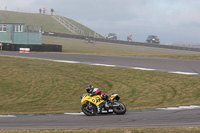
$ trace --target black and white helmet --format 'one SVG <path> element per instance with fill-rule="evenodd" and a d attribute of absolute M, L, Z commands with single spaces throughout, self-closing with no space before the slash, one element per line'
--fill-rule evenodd
<path fill-rule="evenodd" d="M 89 94 L 90 93 L 93 91 L 94 87 L 92 85 L 88 85 L 86 88 L 86 90 Z"/>

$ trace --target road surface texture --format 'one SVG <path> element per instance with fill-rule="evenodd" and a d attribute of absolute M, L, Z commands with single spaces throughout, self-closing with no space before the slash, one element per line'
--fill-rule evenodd
<path fill-rule="evenodd" d="M 87 64 L 93 63 L 104 64 L 122 66 L 134 67 L 149 68 L 158 70 L 169 71 L 175 71 L 195 73 L 199 74 L 200 72 L 200 60 L 196 60 L 176 59 L 158 58 L 138 57 L 118 56 L 114 56 L 94 55 L 89 55 L 73 54 L 69 54 L 49 53 L 28 53 L 8 52 L 0 52 L 0 55 L 10 56 L 31 58 L 44 59 L 54 60 L 71 61 L 77 61 L 83 63 L 89 63 Z"/>
<path fill-rule="evenodd" d="M 146 128 L 181 127 L 199 127 L 200 125 L 200 109 L 189 109 L 187 110 L 179 110 L 155 111 L 133 112 L 128 112 L 124 115 L 117 115 L 113 114 L 92 116 L 85 116 L 84 114 L 76 115 L 67 115 L 63 114 L 57 115 L 38 115 L 32 116 L 28 115 L 13 117 L 4 117 L 0 118 L 0 129 L 79 129 L 84 128 L 82 129 L 103 128 Z"/>

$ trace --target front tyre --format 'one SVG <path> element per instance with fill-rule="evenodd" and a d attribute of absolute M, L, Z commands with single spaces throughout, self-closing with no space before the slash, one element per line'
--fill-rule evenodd
<path fill-rule="evenodd" d="M 113 110 L 114 113 L 118 115 L 122 115 L 126 113 L 126 108 L 124 104 L 119 102 L 115 102 L 120 105 L 118 107 L 114 107 Z"/>
<path fill-rule="evenodd" d="M 97 110 L 96 106 L 90 103 L 85 103 L 87 104 L 82 105 L 82 110 L 85 115 L 89 116 L 93 116 L 97 114 Z"/>

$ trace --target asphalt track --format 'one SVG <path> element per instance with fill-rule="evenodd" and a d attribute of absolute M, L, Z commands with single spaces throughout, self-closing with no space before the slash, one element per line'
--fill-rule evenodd
<path fill-rule="evenodd" d="M 169 72 L 179 73 L 180 72 L 191 73 L 194 75 L 200 75 L 200 60 L 196 60 L 176 59 L 157 58 L 139 57 L 118 56 L 94 55 L 89 55 L 73 54 L 43 53 L 28 53 L 8 52 L 0 52 L 0 55 L 18 57 L 28 58 L 41 59 L 57 61 L 64 62 L 70 61 L 73 62 L 85 64 L 97 64 L 95 65 L 102 64 L 106 64 L 103 66 L 106 66 L 111 65 L 109 66 L 115 65 L 116 67 L 133 68 L 137 69 L 144 68 L 143 70 L 147 70 Z"/>
<path fill-rule="evenodd" d="M 140 127 L 144 128 L 171 127 L 200 127 L 200 109 L 188 109 L 184 110 L 178 109 L 173 110 L 160 110 L 131 112 L 131 110 L 124 115 L 100 115 L 92 117 L 89 117 L 82 114 L 70 115 L 65 114 L 55 115 L 34 115 L 4 116 L 0 116 L 0 129 L 63 129 L 98 128 L 133 128 Z M 134 57 L 108 56 L 90 55 L 68 54 L 42 53 L 27 53 L 29 54 L 14 52 L 0 52 L 0 55 L 26 58 L 41 59 L 47 60 L 64 62 L 65 61 L 74 61 L 79 62 L 85 64 L 91 64 L 96 63 L 103 64 L 107 64 L 121 66 L 147 68 L 162 70 L 167 72 L 172 71 L 183 72 L 196 73 L 200 74 L 200 60 L 169 59 L 152 58 Z"/>
<path fill-rule="evenodd" d="M 200 109 L 190 109 L 188 110 L 177 110 L 159 111 L 155 111 L 133 112 L 128 112 L 124 115 L 116 115 L 112 114 L 104 115 L 90 116 L 86 116 L 82 114 L 72 115 L 64 115 L 66 114 L 58 115 L 41 115 L 29 116 L 27 115 L 15 117 L 4 117 L 0 118 L 0 129 L 84 129 L 107 128 L 150 128 L 173 127 L 199 127 L 200 125 Z"/>

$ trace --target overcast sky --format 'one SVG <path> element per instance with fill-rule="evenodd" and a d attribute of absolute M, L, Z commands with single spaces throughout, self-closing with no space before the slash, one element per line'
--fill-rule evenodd
<path fill-rule="evenodd" d="M 3 10 L 7 7 L 7 10 L 13 11 L 26 12 L 38 13 L 40 8 L 45 7 L 48 11 L 52 8 L 60 15 L 65 17 L 70 18 L 83 24 L 104 36 L 111 32 L 116 33 L 120 39 L 125 40 L 127 36 L 131 34 L 135 37 L 135 41 L 140 41 L 144 42 L 146 40 L 147 36 L 151 34 L 156 35 L 161 39 L 161 43 L 200 43 L 200 0 L 0 0 L 0 9 Z"/>

